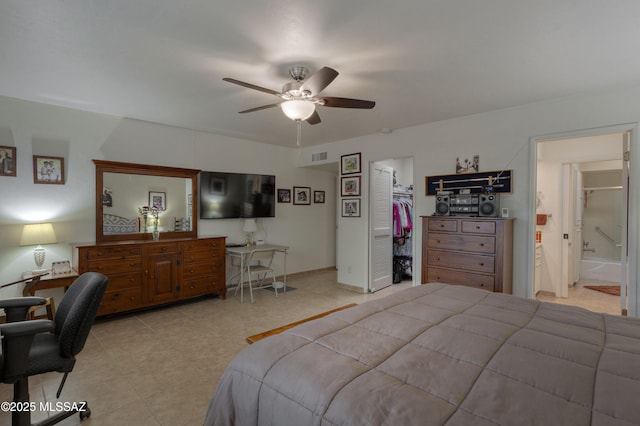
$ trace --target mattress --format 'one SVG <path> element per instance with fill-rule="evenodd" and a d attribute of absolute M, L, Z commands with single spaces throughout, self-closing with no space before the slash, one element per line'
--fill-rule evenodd
<path fill-rule="evenodd" d="M 536 425 L 621 425 L 640 424 L 640 320 L 595 313 L 579 308 L 537 301 L 461 286 L 433 283 L 410 288 L 301 325 L 248 346 L 231 361 L 217 386 L 206 415 L 206 425 Z"/>

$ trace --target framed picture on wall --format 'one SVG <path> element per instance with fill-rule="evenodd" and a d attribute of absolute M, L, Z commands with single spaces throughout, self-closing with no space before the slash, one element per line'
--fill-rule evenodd
<path fill-rule="evenodd" d="M 290 203 L 291 201 L 291 190 L 289 189 L 278 189 L 277 192 L 277 199 L 278 203 Z"/>
<path fill-rule="evenodd" d="M 311 187 L 299 187 L 293 186 L 293 204 L 300 205 L 311 205 Z"/>
<path fill-rule="evenodd" d="M 352 153 L 354 154 L 341 155 L 341 174 L 345 175 L 346 174 L 355 174 L 361 172 L 361 153 Z"/>
<path fill-rule="evenodd" d="M 0 176 L 9 176 L 16 177 L 16 148 L 8 146 L 0 146 Z"/>
<path fill-rule="evenodd" d="M 341 196 L 361 196 L 360 186 L 361 180 L 361 176 L 352 176 L 348 177 L 341 177 Z"/>
<path fill-rule="evenodd" d="M 166 209 L 166 193 L 164 192 L 154 192 L 150 191 L 149 194 L 149 206 L 157 208 L 160 211 L 165 211 Z"/>
<path fill-rule="evenodd" d="M 325 203 L 325 191 L 314 191 L 314 203 Z"/>
<path fill-rule="evenodd" d="M 34 183 L 39 184 L 65 184 L 64 173 L 64 158 L 60 157 L 43 156 L 35 155 L 33 157 L 34 171 Z"/>
<path fill-rule="evenodd" d="M 360 198 L 345 198 L 341 200 L 342 206 L 342 217 L 360 217 Z"/>

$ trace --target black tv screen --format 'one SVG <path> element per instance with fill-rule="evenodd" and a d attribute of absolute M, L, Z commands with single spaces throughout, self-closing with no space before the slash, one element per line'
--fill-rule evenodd
<path fill-rule="evenodd" d="M 199 190 L 200 206 L 200 219 L 275 217 L 275 176 L 265 175 L 218 172 L 203 171 L 200 175 L 200 186 Z"/>

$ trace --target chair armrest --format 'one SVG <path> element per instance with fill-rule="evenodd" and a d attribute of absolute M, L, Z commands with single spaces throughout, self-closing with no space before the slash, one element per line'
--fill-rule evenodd
<path fill-rule="evenodd" d="M 29 321 L 24 321 L 4 324 L 0 324 L 0 338 L 9 340 L 12 338 L 28 335 L 33 335 L 45 332 L 51 332 L 54 328 L 54 322 L 49 320 L 33 320 Z"/>
<path fill-rule="evenodd" d="M 9 322 L 24 321 L 30 308 L 33 306 L 43 305 L 47 302 L 45 298 L 37 297 L 19 297 L 17 298 L 12 298 L 0 300 L 0 308 L 4 308 L 8 324 Z"/>
<path fill-rule="evenodd" d="M 28 367 L 29 361 L 29 353 L 35 334 L 54 331 L 54 322 L 47 320 L 34 320 L 2 324 L 0 326 L 0 337 L 2 340 L 2 359 L 3 365 L 0 374 L 1 381 L 5 383 L 15 383 L 20 379 Z"/>

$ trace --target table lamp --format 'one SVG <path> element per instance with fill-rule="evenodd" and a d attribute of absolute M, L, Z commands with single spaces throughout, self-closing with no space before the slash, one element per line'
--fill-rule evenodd
<path fill-rule="evenodd" d="M 38 224 L 25 224 L 22 233 L 20 244 L 22 246 L 27 246 L 38 245 L 34 250 L 34 258 L 37 268 L 34 272 L 40 272 L 44 271 L 43 266 L 45 259 L 45 250 L 41 245 L 56 243 L 56 238 L 53 227 L 51 223 L 42 223 Z"/>
<path fill-rule="evenodd" d="M 257 231 L 257 225 L 255 219 L 246 219 L 244 223 L 243 230 L 245 232 L 246 236 L 246 245 L 252 245 L 252 234 Z"/>

